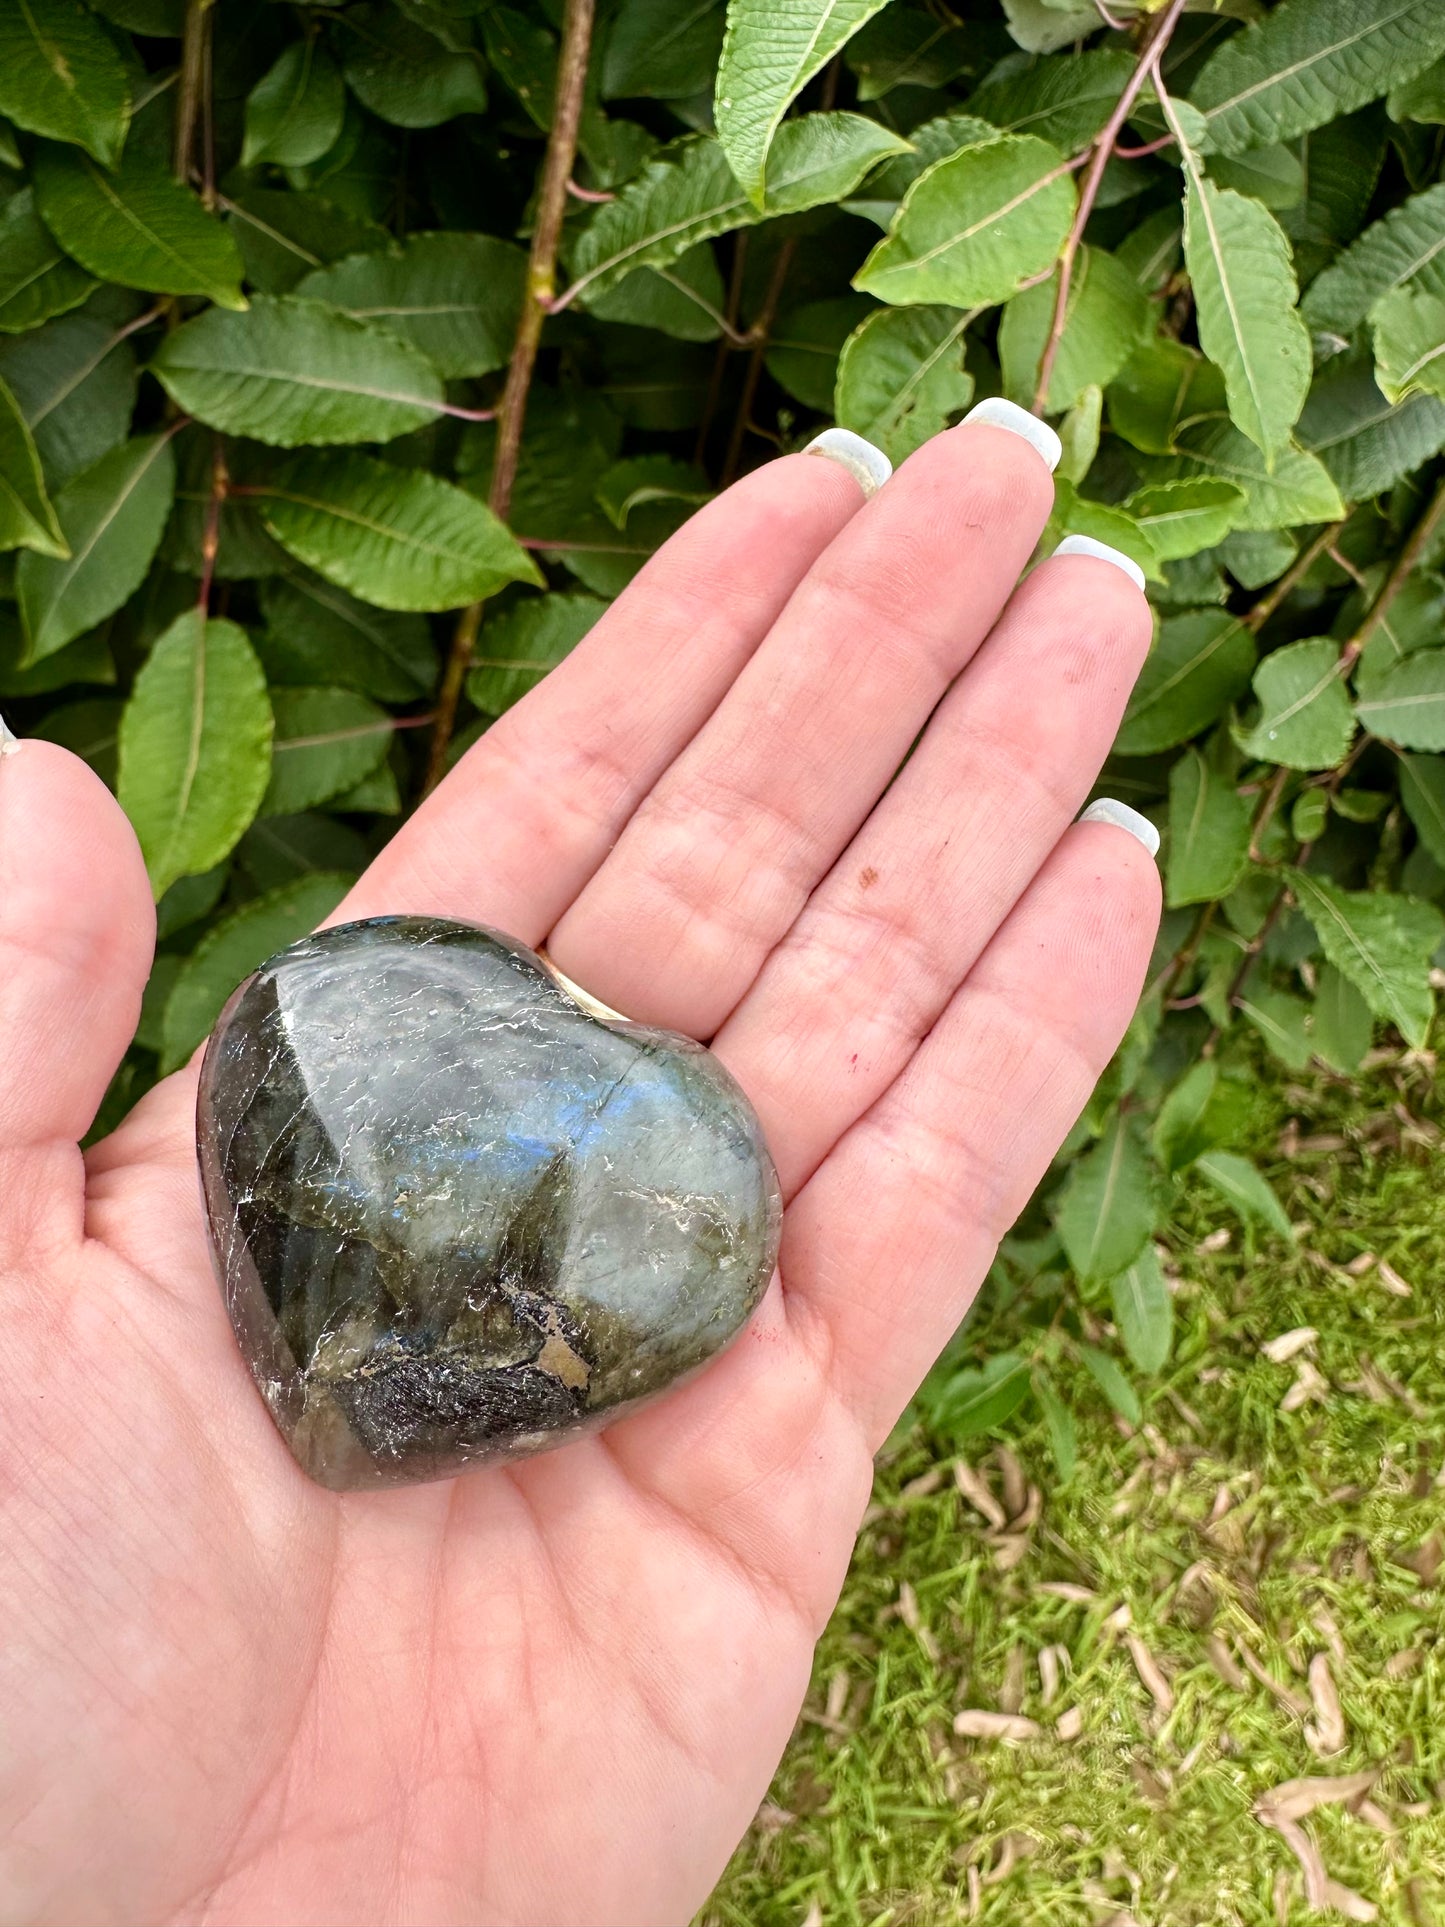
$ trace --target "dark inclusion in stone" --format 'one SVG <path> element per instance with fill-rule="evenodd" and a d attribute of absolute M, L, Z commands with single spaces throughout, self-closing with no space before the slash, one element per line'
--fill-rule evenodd
<path fill-rule="evenodd" d="M 443 1477 L 469 1464 L 534 1453 L 615 1415 L 702 1365 L 736 1333 L 766 1288 L 776 1258 L 781 1208 L 774 1171 L 747 1099 L 715 1058 L 691 1039 L 585 1013 L 531 951 L 494 931 L 449 920 L 398 916 L 348 924 L 307 937 L 269 961 L 229 1001 L 206 1051 L 199 1096 L 198 1145 L 213 1248 L 231 1321 L 262 1395 L 303 1469 L 339 1489 Z"/>

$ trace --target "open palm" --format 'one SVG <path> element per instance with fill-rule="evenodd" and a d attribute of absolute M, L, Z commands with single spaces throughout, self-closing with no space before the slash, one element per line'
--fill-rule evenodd
<path fill-rule="evenodd" d="M 1059 556 L 1016 587 L 1050 509 L 1047 466 L 1021 437 L 976 422 L 923 447 L 872 500 L 838 462 L 787 456 L 748 478 L 691 520 L 548 681 L 492 728 L 382 854 L 338 915 L 427 911 L 482 921 L 550 950 L 561 970 L 629 1016 L 710 1039 L 757 1107 L 788 1199 L 780 1275 L 738 1342 L 698 1378 L 606 1432 L 523 1464 L 414 1488 L 336 1496 L 302 1477 L 256 1395 L 211 1276 L 194 1162 L 194 1067 L 167 1080 L 88 1156 L 76 1148 L 133 1029 L 154 935 L 147 881 L 128 825 L 84 764 L 41 742 L 0 759 L 0 1504 L 0 1885 L 8 1918 L 39 1921 L 679 1922 L 702 1902 L 765 1789 L 805 1692 L 813 1644 L 835 1600 L 869 1488 L 871 1455 L 966 1307 L 994 1252 L 1113 1050 L 1134 1003 L 1158 913 L 1154 868 L 1138 841 L 1103 823 L 1070 826 L 1100 766 L 1150 636 L 1145 600 L 1107 561 Z"/>

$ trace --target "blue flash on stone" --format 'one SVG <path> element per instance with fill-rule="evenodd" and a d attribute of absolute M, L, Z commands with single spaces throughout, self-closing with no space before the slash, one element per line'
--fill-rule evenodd
<path fill-rule="evenodd" d="M 608 1421 L 700 1368 L 735 1336 L 766 1288 L 776 1260 L 782 1211 L 776 1176 L 751 1105 L 717 1059 L 689 1038 L 584 1012 L 530 949 L 484 927 L 435 918 L 385 917 L 325 929 L 279 953 L 238 989 L 220 1018 L 202 1066 L 197 1139 L 215 1263 L 234 1331 L 263 1398 L 303 1470 L 334 1489 L 419 1481 L 544 1450 Z"/>

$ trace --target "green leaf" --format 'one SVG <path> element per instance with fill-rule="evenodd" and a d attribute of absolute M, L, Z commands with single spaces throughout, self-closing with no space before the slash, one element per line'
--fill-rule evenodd
<path fill-rule="evenodd" d="M 138 378 L 132 349 L 107 322 L 89 314 L 69 314 L 11 340 L 0 341 L 0 376 L 11 388 L 24 415 L 51 486 L 60 485 L 126 439 L 135 405 Z"/>
<path fill-rule="evenodd" d="M 1045 544 L 1055 544 L 1066 533 L 1082 534 L 1120 550 L 1135 560 L 1147 576 L 1157 581 L 1162 579 L 1162 563 L 1146 530 L 1121 508 L 1097 502 L 1082 495 L 1065 477 L 1057 476 L 1054 507 L 1045 536 Z"/>
<path fill-rule="evenodd" d="M 171 332 L 149 366 L 180 409 L 215 428 L 281 447 L 387 441 L 438 418 L 446 399 L 443 381 L 419 350 L 391 332 L 315 301 L 293 296 L 257 295 L 246 312 L 232 313 L 211 309 Z"/>
<path fill-rule="evenodd" d="M 712 341 L 722 332 L 726 294 L 711 244 L 702 242 L 668 266 L 637 268 L 615 287 L 588 301 L 588 311 L 600 319 L 649 328 L 686 341 Z M 767 349 L 770 369 L 779 336 L 774 332 Z"/>
<path fill-rule="evenodd" d="M 346 311 L 360 320 L 377 324 L 409 341 L 447 379 L 481 376 L 505 366 L 511 354 L 522 300 L 526 257 L 518 247 L 488 235 L 454 232 L 413 234 L 395 253 L 374 251 L 352 256 L 309 273 L 298 285 L 296 293 Z"/>
<path fill-rule="evenodd" d="M 1414 121 L 1437 125 L 1445 122 L 1445 57 L 1411 79 L 1391 88 L 1387 103 L 1390 116 L 1397 121 Z"/>
<path fill-rule="evenodd" d="M 57 743 L 83 758 L 110 788 L 116 781 L 116 753 L 122 704 L 113 699 L 89 699 L 64 705 L 48 712 L 28 733 L 40 739 Z"/>
<path fill-rule="evenodd" d="M 890 232 L 873 250 L 854 279 L 854 286 L 894 305 L 936 302 L 966 308 L 1008 300 L 1027 280 L 1048 270 L 1066 239 L 1077 203 L 1074 183 L 1059 151 L 1031 136 L 1001 136 L 933 164 L 909 188 Z"/>
<path fill-rule="evenodd" d="M 1192 1166 L 1231 1206 L 1242 1219 L 1258 1221 L 1292 1242 L 1294 1234 L 1288 1218 L 1276 1195 L 1266 1180 L 1249 1159 L 1239 1154 L 1222 1150 L 1213 1150 L 1203 1154 Z"/>
<path fill-rule="evenodd" d="M 1244 491 L 1236 484 L 1221 480 L 1201 478 L 1146 486 L 1136 491 L 1121 505 L 1147 533 L 1162 561 L 1190 557 L 1221 542 L 1246 502 Z"/>
<path fill-rule="evenodd" d="M 1130 1266 L 1155 1229 L 1159 1207 L 1158 1180 L 1138 1121 L 1116 1109 L 1098 1143 L 1077 1160 L 1070 1172 L 1056 1216 L 1056 1225 L 1070 1264 L 1084 1285 L 1104 1282 Z"/>
<path fill-rule="evenodd" d="M 1222 412 L 1225 404 L 1223 376 L 1194 350 L 1164 335 L 1138 346 L 1108 390 L 1110 423 L 1116 432 L 1142 452 L 1163 455 L 1172 453 L 1181 424 L 1207 414 Z"/>
<path fill-rule="evenodd" d="M 1157 210 L 1138 224 L 1119 244 L 1114 255 L 1135 277 L 1148 294 L 1156 297 L 1165 288 L 1182 260 L 1183 219 L 1181 205 L 1171 204 Z M 1170 337 L 1159 337 L 1161 341 L 1177 347 Z"/>
<path fill-rule="evenodd" d="M 694 508 L 711 499 L 713 492 L 701 467 L 673 456 L 655 454 L 633 456 L 611 465 L 598 480 L 593 498 L 615 528 L 625 530 L 634 511 L 663 504 Z"/>
<path fill-rule="evenodd" d="M 971 399 L 975 382 L 964 366 L 964 333 L 971 316 L 945 308 L 925 307 L 875 310 L 849 337 L 839 358 L 834 409 L 837 421 L 881 447 L 895 465 L 943 428 Z"/>
<path fill-rule="evenodd" d="M 1373 734 L 1406 749 L 1445 751 L 1445 648 L 1413 652 L 1385 673 L 1355 705 L 1359 722 Z"/>
<path fill-rule="evenodd" d="M 259 598 L 267 626 L 257 645 L 271 681 L 286 684 L 336 684 L 390 703 L 410 703 L 428 694 L 436 681 L 436 653 L 427 624 L 420 615 L 387 612 L 365 604 L 320 577 L 300 575 L 273 575 L 263 582 Z"/>
<path fill-rule="evenodd" d="M 1200 343 L 1209 359 L 1224 372 L 1230 415 L 1239 429 L 1265 453 L 1268 467 L 1288 443 L 1311 381 L 1311 348 L 1308 332 L 1296 309 L 1297 289 L 1289 243 L 1274 216 L 1261 203 L 1231 190 L 1220 190 L 1201 176 L 1186 153 L 1184 253 L 1194 294 Z"/>
<path fill-rule="evenodd" d="M 1261 21 L 1227 41 L 1209 59 L 1190 90 L 1190 103 L 1205 115 L 1211 147 L 1225 155 L 1288 139 L 1324 125 L 1384 94 L 1393 83 L 1413 76 L 1445 52 L 1445 16 L 1436 0 L 1285 0 Z"/>
<path fill-rule="evenodd" d="M 0 551 L 23 547 L 51 557 L 65 557 L 69 552 L 45 487 L 35 443 L 18 401 L 4 381 L 0 379 Z"/>
<path fill-rule="evenodd" d="M 19 334 L 38 326 L 50 317 L 76 307 L 92 292 L 96 282 L 75 263 L 67 258 L 35 211 L 34 191 L 28 187 L 16 193 L 0 210 L 0 334 Z"/>
<path fill-rule="evenodd" d="M 387 712 L 356 692 L 336 687 L 281 688 L 271 691 L 275 730 L 269 782 L 259 808 L 262 815 L 288 815 L 307 810 L 353 788 L 384 761 L 393 740 L 394 722 Z"/>
<path fill-rule="evenodd" d="M 0 608 L 0 696 L 36 696 L 85 684 L 114 685 L 117 680 L 115 663 L 103 631 L 92 631 L 29 669 L 20 667 L 25 651 L 23 632 L 14 609 Z"/>
<path fill-rule="evenodd" d="M 998 131 L 991 123 L 955 108 L 926 121 L 909 134 L 910 150 L 884 162 L 869 178 L 863 195 L 844 203 L 847 210 L 872 221 L 887 232 L 909 187 L 934 163 L 959 152 L 965 147 L 996 140 Z"/>
<path fill-rule="evenodd" d="M 75 0 L 0 0 L 0 113 L 28 131 L 82 147 L 104 165 L 113 165 L 120 155 L 131 107 L 126 71 L 111 35 Z"/>
<path fill-rule="evenodd" d="M 1260 531 L 1343 519 L 1345 507 L 1337 487 L 1320 458 L 1292 446 L 1276 454 L 1271 470 L 1262 452 L 1227 419 L 1211 418 L 1182 424 L 1176 434 L 1177 454 L 1141 462 L 1147 480 L 1156 482 L 1203 476 L 1231 481 L 1244 490 L 1246 500 L 1235 526 L 1241 530 Z"/>
<path fill-rule="evenodd" d="M 848 113 L 818 113 L 783 124 L 772 146 L 767 200 L 760 210 L 737 183 L 718 142 L 689 136 L 670 145 L 594 216 L 571 248 L 572 298 L 601 294 L 641 266 L 663 266 L 678 259 L 698 243 L 774 215 L 795 212 L 843 198 L 880 159 L 905 151 L 908 144 L 875 122 Z"/>
<path fill-rule="evenodd" d="M 579 642 L 604 612 L 607 605 L 594 597 L 578 594 L 552 593 L 542 597 L 519 600 L 502 613 L 486 620 L 480 630 L 467 683 L 467 696 L 482 713 L 497 717 L 528 693 Z"/>
<path fill-rule="evenodd" d="M 728 0 L 726 33 L 716 79 L 715 110 L 718 138 L 734 174 L 756 206 L 763 206 L 768 154 L 783 114 L 808 81 L 833 59 L 851 37 L 887 0 Z"/>
<path fill-rule="evenodd" d="M 1306 1068 L 1312 1053 L 1312 1040 L 1308 1031 L 1310 1008 L 1299 998 L 1255 981 L 1237 999 L 1239 1012 L 1263 1038 L 1271 1051 L 1287 1069 L 1298 1072 Z"/>
<path fill-rule="evenodd" d="M 881 99 L 898 87 L 943 88 L 973 65 L 973 46 L 968 28 L 954 22 L 894 6 L 876 16 L 849 42 L 844 61 L 858 80 L 859 102 Z"/>
<path fill-rule="evenodd" d="M 1445 935 L 1445 918 L 1432 906 L 1388 892 L 1347 892 L 1297 869 L 1288 874 L 1298 905 L 1315 929 L 1327 960 L 1354 984 L 1375 1014 L 1395 1024 L 1411 1047 L 1424 1047 L 1435 1005 L 1429 979 L 1432 958 Z"/>
<path fill-rule="evenodd" d="M 1195 749 L 1190 748 L 1177 760 L 1170 774 L 1169 844 L 1166 869 L 1167 904 L 1171 908 L 1212 901 L 1228 895 L 1247 868 L 1251 830 L 1250 810 L 1233 785 Z"/>
<path fill-rule="evenodd" d="M 482 113 L 488 104 L 479 56 L 470 48 L 454 49 L 390 5 L 365 5 L 346 9 L 339 17 L 343 39 L 343 70 L 348 87 L 364 107 L 391 124 L 410 129 L 430 129 L 466 113 Z"/>
<path fill-rule="evenodd" d="M 322 266 L 362 252 L 388 249 L 390 238 L 385 229 L 315 194 L 249 187 L 223 202 L 245 261 L 246 278 L 255 289 L 273 293 L 291 292 L 305 276 Z"/>
<path fill-rule="evenodd" d="M 1173 1300 L 1153 1244 L 1146 1244 L 1129 1267 L 1109 1281 L 1115 1323 L 1127 1356 L 1139 1370 L 1152 1374 L 1161 1370 L 1170 1356 L 1173 1334 Z"/>
<path fill-rule="evenodd" d="M 1311 283 L 1300 306 L 1310 328 L 1346 339 L 1359 327 L 1381 296 L 1398 287 L 1414 284 L 1427 292 L 1445 293 L 1445 185 L 1443 181 L 1401 203 L 1373 224 Z"/>
<path fill-rule="evenodd" d="M 1380 391 L 1369 358 L 1351 356 L 1329 362 L 1315 380 L 1299 422 L 1298 438 L 1302 446 L 1321 459 L 1346 501 L 1362 501 L 1382 493 L 1445 446 L 1445 402 L 1422 393 L 1392 405 Z"/>
<path fill-rule="evenodd" d="M 1329 800 L 1322 789 L 1305 789 L 1297 796 L 1290 810 L 1290 829 L 1296 840 L 1302 843 L 1312 843 L 1318 839 L 1325 829 L 1329 813 Z"/>
<path fill-rule="evenodd" d="M 1401 755 L 1401 799 L 1423 845 L 1436 862 L 1445 868 L 1445 756 Z"/>
<path fill-rule="evenodd" d="M 56 515 L 70 554 L 62 560 L 26 551 L 17 565 L 17 595 L 32 662 L 51 654 L 122 606 L 142 583 L 158 546 L 171 508 L 175 484 L 175 464 L 168 436 L 156 435 L 134 439 L 113 450 L 69 482 L 55 500 Z"/>
<path fill-rule="evenodd" d="M 1072 4 L 1072 0 L 1062 5 L 1055 0 L 1002 0 L 1010 34 L 1017 44 L 1028 52 L 1049 54 L 1081 40 L 1096 29 L 1099 19 L 1095 7 Z"/>
<path fill-rule="evenodd" d="M 1077 1465 L 1077 1431 L 1073 1415 L 1044 1373 L 1036 1367 L 1033 1372 L 1032 1389 L 1040 1407 L 1055 1464 L 1057 1480 L 1061 1487 L 1069 1482 Z"/>
<path fill-rule="evenodd" d="M 1445 630 L 1445 581 L 1422 570 L 1408 576 L 1391 599 L 1372 616 L 1365 647 L 1355 667 L 1355 687 L 1358 700 L 1374 696 L 1388 672 L 1408 655 L 1437 646 Z M 1378 566 L 1366 579 L 1371 597 L 1383 586 L 1384 573 Z"/>
<path fill-rule="evenodd" d="M 1115 744 L 1116 753 L 1133 757 L 1173 748 L 1213 725 L 1248 688 L 1257 657 L 1253 637 L 1236 618 L 1222 610 L 1205 608 L 1166 618 L 1161 625 L 1159 638 L 1134 688 Z"/>
<path fill-rule="evenodd" d="M 1381 298 L 1370 312 L 1379 385 L 1387 400 L 1394 404 L 1417 392 L 1445 398 L 1445 298 L 1400 287 Z"/>
<path fill-rule="evenodd" d="M 1328 963 L 1320 972 L 1313 1017 L 1312 1040 L 1315 1053 L 1343 1075 L 1354 1075 L 1373 1041 L 1373 1023 L 1371 1011 L 1358 990 L 1336 967 Z"/>
<path fill-rule="evenodd" d="M 1247 754 L 1289 768 L 1308 770 L 1331 769 L 1342 759 L 1355 735 L 1355 719 L 1339 668 L 1339 645 L 1321 636 L 1293 643 L 1266 656 L 1255 671 L 1253 687 L 1262 709 L 1255 727 L 1241 734 L 1239 741 Z"/>
<path fill-rule="evenodd" d="M 302 877 L 265 894 L 219 920 L 208 931 L 184 963 L 167 1003 L 162 1021 L 160 1067 L 162 1075 L 180 1067 L 207 1036 L 233 990 L 271 956 L 309 932 L 330 915 L 353 884 L 351 876 L 321 873 Z"/>
<path fill-rule="evenodd" d="M 1102 1350 L 1080 1341 L 1074 1343 L 1080 1360 L 1114 1411 L 1130 1425 L 1137 1426 L 1142 1422 L 1142 1409 L 1136 1392 L 1118 1363 Z"/>
<path fill-rule="evenodd" d="M 488 8 L 479 22 L 485 52 L 492 71 L 503 81 L 536 126 L 549 130 L 553 116 L 558 45 L 555 36 L 542 22 L 516 8 L 495 6 Z"/>
<path fill-rule="evenodd" d="M 711 91 L 724 34 L 725 16 L 721 0 L 621 0 L 613 19 L 602 58 L 602 94 L 605 99 L 632 97 L 684 100 Z"/>
<path fill-rule="evenodd" d="M 1284 531 L 1256 531 L 1234 530 L 1226 537 L 1217 550 L 1217 558 L 1242 588 L 1257 590 L 1274 581 L 1296 558 L 1299 546 L 1293 535 Z"/>
<path fill-rule="evenodd" d="M 1293 149 L 1280 143 L 1255 148 L 1239 157 L 1215 156 L 1210 161 L 1210 176 L 1218 187 L 1231 189 L 1254 198 L 1270 209 L 1281 211 L 1297 207 L 1304 198 L 1306 184 L 1303 166 Z"/>
<path fill-rule="evenodd" d="M 1103 389 L 1092 384 L 1083 390 L 1078 401 L 1059 424 L 1058 429 L 1062 450 L 1057 472 L 1062 478 L 1076 485 L 1083 481 L 1097 456 L 1102 430 Z"/>
<path fill-rule="evenodd" d="M 967 100 L 967 112 L 995 125 L 1002 132 L 1036 135 L 1065 153 L 1076 153 L 1101 131 L 1133 72 L 1134 60 L 1119 48 L 1102 48 L 1041 60 L 1017 69 L 1004 61 Z"/>
<path fill-rule="evenodd" d="M 383 609 L 442 610 L 487 597 L 511 581 L 543 583 L 535 565 L 491 511 L 479 499 L 427 472 L 397 468 L 360 453 L 332 456 L 307 453 L 292 459 L 266 487 L 259 504 L 265 526 L 283 548 L 333 582 Z"/>
<path fill-rule="evenodd" d="M 242 166 L 251 166 L 263 161 L 285 166 L 305 166 L 323 157 L 341 136 L 345 110 L 345 92 L 341 73 L 324 42 L 312 34 L 289 44 L 251 92 L 246 101 Z"/>
<path fill-rule="evenodd" d="M 1072 407 L 1087 386 L 1108 384 L 1118 375 L 1143 337 L 1149 318 L 1149 302 L 1139 282 L 1111 255 L 1086 245 L 1078 251 L 1070 284 L 1064 325 L 1046 399 L 1047 412 L 1058 413 Z M 1023 405 L 1032 405 L 1043 352 L 1052 327 L 1058 292 L 1058 269 L 1046 280 L 1019 293 L 1005 307 L 997 340 L 1007 394 Z"/>
<path fill-rule="evenodd" d="M 72 150 L 42 148 L 35 158 L 35 190 L 40 216 L 65 251 L 99 279 L 154 292 L 203 295 L 226 308 L 243 309 L 241 258 L 231 233 L 143 147 L 131 148 L 119 168 L 109 174 L 88 157 Z"/>
<path fill-rule="evenodd" d="M 157 901 L 179 877 L 208 871 L 229 854 L 253 818 L 267 786 L 271 759 L 272 717 L 263 671 L 242 628 L 227 620 L 207 619 L 198 608 L 181 614 L 157 640 L 139 674 L 122 716 L 118 798 L 136 830 Z"/>
<path fill-rule="evenodd" d="M 1216 1141 L 1206 1122 L 1219 1082 L 1217 1063 L 1207 1060 L 1192 1064 L 1165 1098 L 1155 1119 L 1152 1134 L 1155 1150 L 1166 1171 L 1172 1174 L 1185 1168 Z"/>
<path fill-rule="evenodd" d="M 955 1444 L 1000 1427 L 1017 1409 L 1030 1390 L 1030 1368 L 1027 1360 L 1014 1351 L 994 1355 L 978 1367 L 965 1367 L 953 1373 L 929 1402 L 928 1419 L 932 1428 Z"/>
<path fill-rule="evenodd" d="M 831 413 L 834 407 L 837 364 L 843 345 L 854 329 L 876 309 L 864 296 L 850 294 L 805 304 L 780 316 L 767 347 L 765 362 L 768 372 L 792 396 L 821 413 Z"/>
<path fill-rule="evenodd" d="M 262 893 L 300 878 L 326 871 L 356 876 L 365 869 L 371 854 L 365 838 L 330 814 L 304 813 L 299 815 L 260 817 L 252 824 L 238 847 L 237 858 L 249 881 Z"/>

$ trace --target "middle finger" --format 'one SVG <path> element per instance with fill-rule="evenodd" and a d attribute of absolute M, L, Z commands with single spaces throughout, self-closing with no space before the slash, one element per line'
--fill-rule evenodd
<path fill-rule="evenodd" d="M 1043 529 L 1053 497 L 1048 463 L 1025 435 L 971 420 L 922 447 L 822 553 L 718 710 L 644 800 L 614 850 L 547 939 L 558 968 L 631 1018 L 707 1037 L 735 1006 L 818 882 L 886 787 L 936 703 L 993 625 Z"/>

